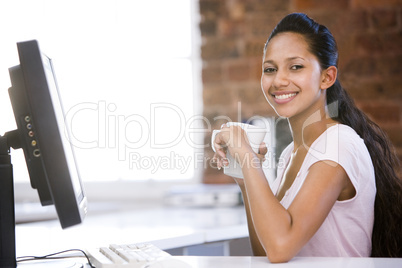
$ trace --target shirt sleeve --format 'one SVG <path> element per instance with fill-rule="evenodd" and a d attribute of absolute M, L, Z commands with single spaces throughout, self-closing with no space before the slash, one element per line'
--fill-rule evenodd
<path fill-rule="evenodd" d="M 360 170 L 364 165 L 360 164 L 365 161 L 367 157 L 363 157 L 362 154 L 366 155 L 367 149 L 363 141 L 354 130 L 341 124 L 334 126 L 326 132 L 312 145 L 308 152 L 309 158 L 308 169 L 315 163 L 319 161 L 323 161 L 332 166 L 341 165 L 347 174 L 357 192 L 358 190 L 358 182 L 357 180 L 360 176 Z"/>

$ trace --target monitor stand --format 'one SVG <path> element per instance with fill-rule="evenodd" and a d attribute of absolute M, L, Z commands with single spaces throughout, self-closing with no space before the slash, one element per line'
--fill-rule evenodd
<path fill-rule="evenodd" d="M 17 130 L 13 130 L 15 131 L 7 132 L 4 136 L 0 136 L 0 259 L 1 267 L 8 268 L 16 268 L 16 255 L 15 232 L 15 222 L 14 197 L 13 166 L 12 168 L 10 153 L 10 147 L 16 149 L 21 148 L 21 146 Z"/>

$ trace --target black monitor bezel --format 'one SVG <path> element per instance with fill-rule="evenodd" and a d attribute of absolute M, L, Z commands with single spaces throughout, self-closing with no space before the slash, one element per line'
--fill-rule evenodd
<path fill-rule="evenodd" d="M 9 68 L 12 85 L 9 91 L 20 138 L 30 176 L 32 187 L 37 189 L 42 205 L 54 204 L 62 229 L 81 223 L 86 215 L 87 201 L 76 164 L 72 145 L 63 144 L 64 135 L 68 135 L 67 131 L 59 125 L 55 109 L 62 109 L 55 75 L 51 59 L 41 52 L 37 39 L 17 43 L 20 65 Z M 46 64 L 50 65 L 52 77 L 48 77 L 45 70 Z M 78 180 L 79 194 L 74 188 L 74 180 Z M 67 160 L 66 153 L 72 153 L 72 162 Z M 52 88 L 50 79 L 53 79 L 56 87 Z M 29 131 L 33 131 L 34 136 L 28 135 Z M 32 146 L 32 139 L 36 144 Z"/>

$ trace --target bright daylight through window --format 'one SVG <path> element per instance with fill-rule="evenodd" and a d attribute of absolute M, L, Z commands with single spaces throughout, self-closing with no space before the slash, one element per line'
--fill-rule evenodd
<path fill-rule="evenodd" d="M 190 179 L 194 177 L 200 162 L 203 145 L 202 131 L 197 127 L 203 120 L 198 116 L 201 108 L 198 60 L 197 38 L 196 1 L 178 0 L 129 1 L 125 0 L 58 1 L 52 0 L 16 0 L 0 2 L 1 17 L 0 70 L 0 135 L 16 128 L 7 90 L 10 85 L 8 68 L 18 64 L 16 42 L 36 39 L 44 52 L 53 59 L 58 84 L 66 116 L 66 121 L 71 127 L 71 139 L 83 181 L 113 180 L 176 179 Z M 29 181 L 21 149 L 12 153 L 14 168 L 15 181 Z"/>

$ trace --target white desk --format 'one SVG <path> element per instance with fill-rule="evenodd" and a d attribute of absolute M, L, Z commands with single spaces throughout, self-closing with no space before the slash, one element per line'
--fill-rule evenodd
<path fill-rule="evenodd" d="M 200 257 L 184 256 L 182 257 L 174 257 L 188 263 L 193 268 L 266 268 L 270 267 L 275 268 L 354 268 L 398 268 L 402 267 L 402 259 L 368 258 L 293 258 L 290 262 L 286 263 L 275 264 L 269 263 L 265 257 Z M 53 264 L 45 261 L 25 263 L 18 264 L 18 267 L 27 268 L 57 268 L 66 267 L 65 264 L 69 265 L 69 267 L 77 268 L 81 267 L 78 264 L 83 264 L 85 268 L 89 267 L 89 265 L 85 265 L 85 260 L 81 259 L 73 260 L 57 261 Z"/>
<path fill-rule="evenodd" d="M 194 268 L 216 268 L 259 268 L 275 267 L 292 268 L 324 268 L 357 268 L 361 267 L 368 268 L 380 267 L 389 268 L 398 268 L 402 267 L 402 259 L 385 259 L 363 258 L 295 258 L 287 263 L 275 264 L 269 263 L 266 257 L 179 257 L 183 260 L 190 264 Z"/>
<path fill-rule="evenodd" d="M 194 209 L 159 207 L 150 207 L 131 210 L 118 211 L 106 214 L 88 215 L 83 224 L 62 230 L 58 221 L 42 222 L 16 225 L 17 256 L 43 254 L 73 248 L 94 248 L 115 243 L 121 244 L 130 243 L 151 242 L 163 250 L 184 247 L 225 240 L 244 238 L 248 236 L 246 217 L 243 207 L 227 208 L 202 208 Z"/>
<path fill-rule="evenodd" d="M 17 256 L 28 255 L 42 255 L 52 253 L 61 250 L 76 248 L 82 249 L 106 246 L 112 243 L 125 243 L 150 242 L 163 249 L 184 247 L 225 240 L 230 240 L 247 237 L 248 233 L 244 208 L 240 207 L 233 208 L 199 209 L 180 209 L 156 207 L 138 209 L 131 211 L 118 211 L 105 215 L 89 215 L 83 224 L 65 230 L 61 230 L 59 223 L 55 221 L 17 225 L 16 230 Z M 264 257 L 206 257 L 184 256 L 179 258 L 189 263 L 193 268 L 222 268 L 299 267 L 353 268 L 358 267 L 370 268 L 375 267 L 402 267 L 402 259 L 352 258 L 294 258 L 289 263 L 281 264 L 272 264 Z M 17 267 L 50 267 L 54 268 L 59 266 L 42 266 L 46 263 L 36 263 L 22 263 Z M 80 263 L 86 263 L 83 259 Z"/>

